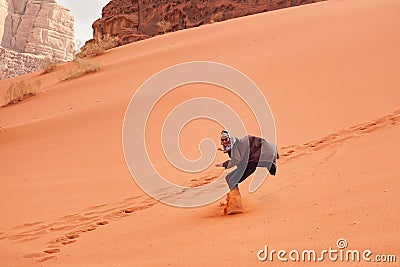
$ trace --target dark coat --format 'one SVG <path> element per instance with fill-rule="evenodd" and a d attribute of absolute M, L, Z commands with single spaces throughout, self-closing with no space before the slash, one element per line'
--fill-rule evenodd
<path fill-rule="evenodd" d="M 264 167 L 271 166 L 271 164 L 275 166 L 277 157 L 279 158 L 277 147 L 273 144 L 270 143 L 263 138 L 249 135 L 248 135 L 240 139 L 237 139 L 232 148 L 229 152 L 230 159 L 223 163 L 223 166 L 227 169 L 237 165 L 242 162 L 258 162 L 260 167 Z"/>

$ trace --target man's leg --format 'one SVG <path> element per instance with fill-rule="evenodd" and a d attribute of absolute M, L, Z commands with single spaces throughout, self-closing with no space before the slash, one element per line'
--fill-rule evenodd
<path fill-rule="evenodd" d="M 241 213 L 244 211 L 243 210 L 241 202 L 241 197 L 238 186 L 236 185 L 235 187 L 230 190 L 230 192 L 228 192 L 226 200 L 227 202 L 223 212 L 225 216 L 226 215 L 229 215 L 234 214 Z"/>
<path fill-rule="evenodd" d="M 230 189 L 230 191 L 227 196 L 227 203 L 224 209 L 224 214 L 234 214 L 243 212 L 241 201 L 241 196 L 239 190 L 238 183 L 243 181 L 255 171 L 257 167 L 257 163 L 249 162 L 251 163 L 240 163 L 237 167 L 237 169 L 233 171 L 226 176 L 226 180 Z"/>
<path fill-rule="evenodd" d="M 258 163 L 256 162 L 248 162 L 243 174 L 240 180 L 239 179 L 239 183 L 240 183 L 246 179 L 252 174 L 254 173 L 257 167 Z"/>
<path fill-rule="evenodd" d="M 226 180 L 228 184 L 228 185 L 231 190 L 253 173 L 254 173 L 257 167 L 257 163 L 253 162 L 249 162 L 247 163 L 240 163 L 237 165 L 237 169 L 233 171 L 226 176 Z"/>

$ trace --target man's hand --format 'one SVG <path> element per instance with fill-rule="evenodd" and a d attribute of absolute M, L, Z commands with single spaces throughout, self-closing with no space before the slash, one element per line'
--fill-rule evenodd
<path fill-rule="evenodd" d="M 217 148 L 217 150 L 222 151 L 223 151 L 225 150 L 221 148 Z"/>
<path fill-rule="evenodd" d="M 223 167 L 223 164 L 219 163 L 214 165 L 216 166 L 214 167 Z"/>

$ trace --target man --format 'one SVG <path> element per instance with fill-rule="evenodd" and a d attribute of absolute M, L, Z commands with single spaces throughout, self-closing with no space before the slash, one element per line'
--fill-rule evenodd
<path fill-rule="evenodd" d="M 226 161 L 223 163 L 214 165 L 217 167 L 223 167 L 227 169 L 237 165 L 237 168 L 226 176 L 226 180 L 228 184 L 230 191 L 227 196 L 227 203 L 224 210 L 224 214 L 233 214 L 242 212 L 241 197 L 239 190 L 238 185 L 253 173 L 254 173 L 257 167 L 266 167 L 272 175 L 276 175 L 276 161 L 279 157 L 276 146 L 259 137 L 248 135 L 240 139 L 231 136 L 228 130 L 223 130 L 221 133 L 220 138 L 223 148 L 217 148 L 221 151 L 228 154 L 231 159 Z"/>

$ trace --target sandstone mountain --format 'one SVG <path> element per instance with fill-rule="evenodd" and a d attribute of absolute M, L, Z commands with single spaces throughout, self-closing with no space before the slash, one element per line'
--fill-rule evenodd
<path fill-rule="evenodd" d="M 102 17 L 93 23 L 93 38 L 90 42 L 95 42 L 109 38 L 116 39 L 119 45 L 137 41 L 168 32 L 199 26 L 205 24 L 219 21 L 288 7 L 322 1 L 320 0 L 211 0 L 205 1 L 183 0 L 174 0 L 170 1 L 160 0 L 112 0 L 102 9 Z"/>
<path fill-rule="evenodd" d="M 11 77 L 34 71 L 38 69 L 41 61 L 46 57 L 55 62 L 66 61 L 73 59 L 74 53 L 74 18 L 68 9 L 60 5 L 54 0 L 0 0 L 0 74 L 5 78 Z"/>

